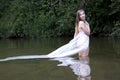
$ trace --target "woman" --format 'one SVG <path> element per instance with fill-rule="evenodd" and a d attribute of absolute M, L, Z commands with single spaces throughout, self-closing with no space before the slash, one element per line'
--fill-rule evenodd
<path fill-rule="evenodd" d="M 88 23 L 85 19 L 86 15 L 85 16 L 85 11 L 82 9 L 77 11 L 76 20 L 76 24 L 74 37 L 79 33 L 81 29 L 87 34 L 85 35 L 88 35 L 89 37 L 90 33 L 90 28 Z"/>
<path fill-rule="evenodd" d="M 77 11 L 76 20 L 76 25 L 75 29 L 74 38 L 67 44 L 61 47 L 54 51 L 49 54 L 48 53 L 48 57 L 61 57 L 70 56 L 75 54 L 78 53 L 83 50 L 88 49 L 89 45 L 89 41 L 90 29 L 89 25 L 85 18 L 85 11 L 82 9 L 81 9 Z"/>

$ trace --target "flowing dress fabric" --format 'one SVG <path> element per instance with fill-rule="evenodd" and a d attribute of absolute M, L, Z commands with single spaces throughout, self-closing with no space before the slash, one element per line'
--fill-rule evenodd
<path fill-rule="evenodd" d="M 68 43 L 64 45 L 52 52 L 47 55 L 33 55 L 19 56 L 9 57 L 2 59 L 0 59 L 0 61 L 6 61 L 20 59 L 30 59 L 45 58 L 51 58 L 64 57 L 73 55 L 78 53 L 83 50 L 86 50 L 89 46 L 89 36 L 84 33 L 85 32 L 81 30 L 76 37 L 75 37 Z"/>
<path fill-rule="evenodd" d="M 85 34 L 85 32 L 81 30 L 76 37 L 75 37 L 67 44 L 66 44 L 52 52 L 47 55 L 49 58 L 60 57 L 70 56 L 78 53 L 83 50 L 87 49 L 89 46 L 89 36 Z"/>

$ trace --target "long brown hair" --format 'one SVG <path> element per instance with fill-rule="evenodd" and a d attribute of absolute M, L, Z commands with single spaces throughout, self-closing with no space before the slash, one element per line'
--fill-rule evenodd
<path fill-rule="evenodd" d="M 79 21 L 83 21 L 82 20 L 80 17 L 80 12 L 85 10 L 81 9 L 77 11 L 76 17 L 75 30 L 77 35 L 78 31 Z"/>

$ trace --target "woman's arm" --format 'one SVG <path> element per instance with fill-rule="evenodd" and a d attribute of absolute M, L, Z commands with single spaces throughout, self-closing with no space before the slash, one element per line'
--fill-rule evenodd
<path fill-rule="evenodd" d="M 86 24 L 82 21 L 79 22 L 79 26 L 89 37 L 90 33 L 90 29 L 89 25 L 84 25 Z"/>

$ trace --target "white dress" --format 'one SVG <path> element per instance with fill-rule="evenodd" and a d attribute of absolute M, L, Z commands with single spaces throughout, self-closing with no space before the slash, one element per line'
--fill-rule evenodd
<path fill-rule="evenodd" d="M 68 44 L 64 45 L 61 47 L 52 52 L 47 55 L 49 58 L 60 57 L 64 57 L 73 55 L 78 53 L 83 50 L 87 49 L 89 46 L 89 36 L 85 34 L 86 33 L 82 30 L 77 34 L 78 35 L 74 37 Z M 89 23 L 88 26 L 86 27 L 89 27 Z"/>

